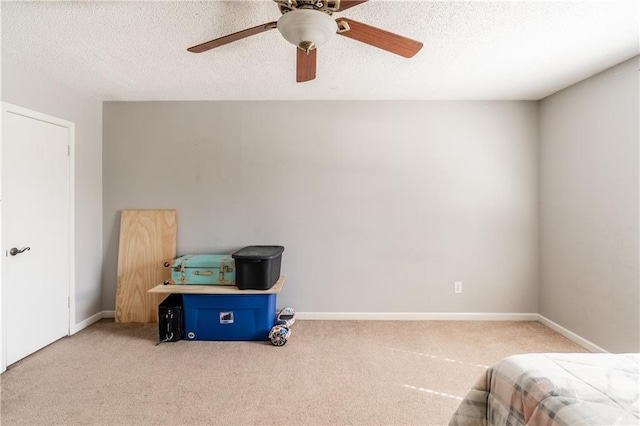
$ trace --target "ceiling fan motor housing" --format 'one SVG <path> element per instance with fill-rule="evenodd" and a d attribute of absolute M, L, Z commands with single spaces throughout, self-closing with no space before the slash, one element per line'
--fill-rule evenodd
<path fill-rule="evenodd" d="M 274 2 L 278 4 L 281 13 L 287 13 L 292 10 L 301 9 L 311 9 L 320 10 L 330 14 L 339 10 L 340 8 L 340 0 L 274 0 Z"/>
<path fill-rule="evenodd" d="M 328 14 L 314 9 L 296 9 L 282 15 L 277 23 L 277 27 L 281 34 L 287 41 L 306 51 L 312 50 L 329 41 L 338 29 L 337 25 L 333 18 Z"/>

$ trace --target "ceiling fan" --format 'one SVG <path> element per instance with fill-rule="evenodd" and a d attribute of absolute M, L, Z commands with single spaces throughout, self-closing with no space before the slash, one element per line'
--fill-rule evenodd
<path fill-rule="evenodd" d="M 422 47 L 422 43 L 375 27 L 346 18 L 338 18 L 334 20 L 331 16 L 334 12 L 340 12 L 363 3 L 368 0 L 272 0 L 278 5 L 282 15 L 278 20 L 243 30 L 188 48 L 189 52 L 200 53 L 251 36 L 273 29 L 277 28 L 285 39 L 297 47 L 296 72 L 296 82 L 303 82 L 315 79 L 316 75 L 316 64 L 317 48 L 329 40 L 331 36 L 335 33 L 407 58 L 413 57 Z"/>

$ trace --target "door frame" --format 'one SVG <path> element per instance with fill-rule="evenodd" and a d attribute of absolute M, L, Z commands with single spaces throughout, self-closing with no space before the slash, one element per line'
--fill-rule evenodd
<path fill-rule="evenodd" d="M 0 246 L 0 370 L 0 374 L 6 370 L 6 311 L 5 307 L 6 301 L 4 284 L 6 280 L 7 243 L 5 239 L 7 225 L 5 220 L 6 216 L 6 203 L 4 199 L 5 189 L 5 179 L 3 179 L 4 167 L 4 142 L 6 138 L 6 129 L 4 125 L 8 114 L 15 114 L 67 128 L 69 131 L 68 154 L 69 225 L 69 302 L 68 306 L 69 312 L 69 323 L 67 329 L 67 336 L 71 333 L 76 323 L 75 278 L 75 123 L 2 101 L 0 120 Z"/>

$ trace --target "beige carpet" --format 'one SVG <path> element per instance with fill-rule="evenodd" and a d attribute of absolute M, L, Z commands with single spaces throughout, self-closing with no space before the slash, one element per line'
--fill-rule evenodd
<path fill-rule="evenodd" d="M 509 355 L 532 352 L 581 352 L 585 350 L 537 322 L 351 321 L 297 321 L 293 328 L 291 340 L 283 347 L 273 347 L 269 342 L 188 342 L 164 343 L 156 347 L 157 324 L 116 324 L 109 320 L 103 320 L 71 337 L 65 338 L 14 365 L 1 376 L 1 420 L 2 425 L 19 424 L 388 424 L 446 424 L 463 396 L 488 366 Z"/>

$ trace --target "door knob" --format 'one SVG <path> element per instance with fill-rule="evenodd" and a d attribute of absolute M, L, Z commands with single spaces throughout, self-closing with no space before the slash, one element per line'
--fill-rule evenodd
<path fill-rule="evenodd" d="M 20 250 L 15 247 L 10 249 L 9 253 L 11 256 L 15 256 L 24 252 L 30 250 L 30 247 L 26 247 Z"/>

